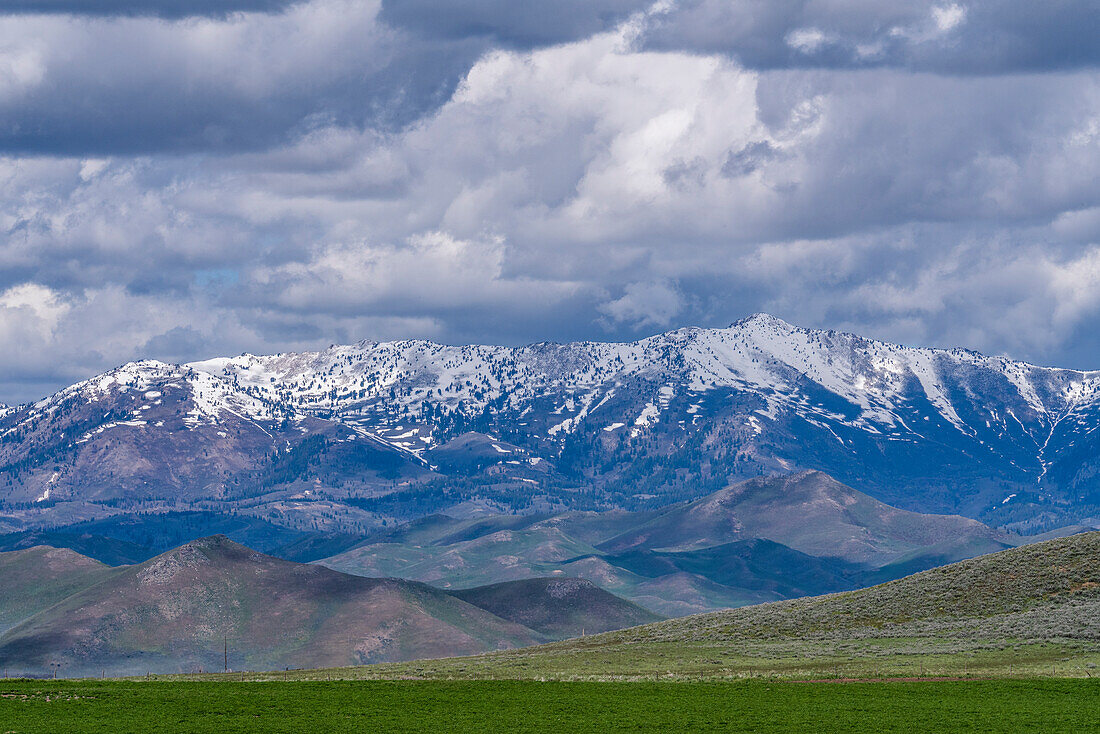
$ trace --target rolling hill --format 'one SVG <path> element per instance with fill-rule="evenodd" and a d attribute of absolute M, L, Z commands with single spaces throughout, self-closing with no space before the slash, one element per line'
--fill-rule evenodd
<path fill-rule="evenodd" d="M 38 546 L 47 546 L 59 549 L 67 549 L 110 566 L 128 565 L 146 560 L 157 553 L 142 545 L 102 535 L 77 532 L 72 532 L 69 527 L 59 530 L 31 530 L 0 535 L 0 552 L 9 552 L 28 549 Z"/>
<path fill-rule="evenodd" d="M 110 574 L 110 569 L 98 562 L 67 549 L 61 549 L 43 546 L 35 546 L 22 550 L 0 552 L 0 634 L 37 612 L 53 605 L 76 592 L 101 580 Z"/>
<path fill-rule="evenodd" d="M 659 620 L 660 616 L 608 593 L 589 581 L 575 578 L 535 578 L 449 592 L 454 596 L 500 617 L 525 626 L 551 638 L 563 639 L 630 627 Z"/>
<path fill-rule="evenodd" d="M 0 665 L 10 671 L 44 672 L 56 667 L 62 675 L 161 673 L 221 669 L 227 662 L 232 669 L 299 668 L 468 654 L 561 639 L 581 630 L 604 631 L 660 618 L 580 579 L 537 579 L 452 594 L 424 584 L 390 578 L 365 578 L 264 555 L 218 535 L 190 542 L 139 564 L 111 569 L 68 550 L 39 547 L 0 555 Z"/>
<path fill-rule="evenodd" d="M 853 588 L 1014 545 L 1022 540 L 963 517 L 921 514 L 892 508 L 819 472 L 809 471 L 787 476 L 747 480 L 699 499 L 648 512 L 578 513 L 462 519 L 432 516 L 380 533 L 347 550 L 316 562 L 342 571 L 369 576 L 395 576 L 418 580 L 445 588 L 461 588 L 529 578 L 561 575 L 585 578 L 607 590 L 669 617 Z"/>
<path fill-rule="evenodd" d="M 788 601 L 677 620 L 640 632 L 633 639 L 699 639 L 728 641 L 761 639 L 766 637 L 805 640 L 868 636 L 888 638 L 955 638 L 963 645 L 996 638 L 1031 642 L 1066 638 L 1100 642 L 1100 533 L 1093 532 L 1007 550 L 921 572 L 894 581 L 850 592 Z M 634 633 L 625 633 L 620 639 L 631 639 Z"/>
<path fill-rule="evenodd" d="M 808 554 L 857 562 L 873 561 L 952 541 L 986 539 L 991 541 L 1002 535 L 981 523 L 958 516 L 932 515 L 900 510 L 844 485 L 822 472 L 808 471 L 782 477 L 750 479 L 695 501 L 672 507 L 640 526 L 599 544 L 600 549 L 614 553 L 635 548 L 689 550 L 708 547 L 742 538 L 765 538 Z"/>
<path fill-rule="evenodd" d="M 422 661 L 412 666 L 357 671 L 363 676 L 382 677 L 412 673 L 423 677 L 584 678 L 743 677 L 747 675 L 817 676 L 852 675 L 947 675 L 1072 674 L 1090 678 L 1100 661 L 1100 533 L 1091 532 L 1010 549 L 925 571 L 869 588 L 691 616 L 523 650 L 454 661 Z"/>
<path fill-rule="evenodd" d="M 279 552 L 285 545 L 296 556 L 309 555 L 307 548 L 318 543 L 317 534 L 276 525 L 251 516 L 193 511 L 179 511 L 120 514 L 46 530 L 34 530 L 0 535 L 0 551 L 40 545 L 67 548 L 113 566 L 139 563 L 192 540 L 212 535 L 225 535 L 234 541 L 263 552 Z M 323 547 L 339 547 L 339 534 L 324 534 Z"/>
<path fill-rule="evenodd" d="M 300 667 L 395 660 L 479 652 L 488 649 L 528 645 L 543 639 L 528 629 L 502 619 L 426 585 L 393 579 L 369 579 L 341 574 L 325 568 L 282 561 L 215 536 L 184 545 L 141 564 L 113 570 L 108 576 L 30 617 L 0 637 L 0 657 L 10 669 L 43 670 L 58 664 L 63 674 L 161 672 L 220 669 L 223 665 L 223 643 L 229 646 L 229 666 L 235 668 Z"/>

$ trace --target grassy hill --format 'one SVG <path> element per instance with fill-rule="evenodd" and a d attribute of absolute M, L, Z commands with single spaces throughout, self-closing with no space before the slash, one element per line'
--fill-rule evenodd
<path fill-rule="evenodd" d="M 505 619 L 518 623 L 552 638 L 561 639 L 625 628 L 660 620 L 660 616 L 605 591 L 587 580 L 572 578 L 537 578 L 503 583 L 451 592 L 456 597 Z"/>
<path fill-rule="evenodd" d="M 540 565 L 599 552 L 594 547 L 576 540 L 555 527 L 536 525 L 520 529 L 501 529 L 480 536 L 451 543 L 373 543 L 352 549 L 320 563 L 338 570 L 368 576 L 391 576 L 414 579 L 444 587 L 468 587 L 546 575 Z"/>
<path fill-rule="evenodd" d="M 55 604 L 74 593 L 103 579 L 110 571 L 107 566 L 70 550 L 41 546 L 36 546 L 25 549 L 0 553 L 0 634 L 30 616 Z"/>
<path fill-rule="evenodd" d="M 922 572 L 901 579 L 857 591 L 768 604 L 671 621 L 622 634 L 622 639 L 649 640 L 673 639 L 684 640 L 834 639 L 849 637 L 913 637 L 1039 641 L 1061 638 L 1100 641 L 1100 533 L 1089 533 L 1000 552 Z"/>
<path fill-rule="evenodd" d="M 66 530 L 24 531 L 0 535 L 0 552 L 23 550 L 39 546 L 68 549 L 80 555 L 91 558 L 101 563 L 111 566 L 126 565 L 143 561 L 157 554 L 147 547 L 119 539 L 76 531 Z"/>
<path fill-rule="evenodd" d="M 451 590 L 540 577 L 580 577 L 648 609 L 670 617 L 865 586 L 1032 540 L 1000 533 L 980 523 L 959 517 L 919 514 L 893 508 L 815 471 L 782 477 L 759 478 L 736 484 L 700 499 L 642 512 L 612 511 L 454 518 L 435 514 L 399 526 L 347 533 L 288 529 L 254 517 L 202 511 L 126 513 L 56 528 L 0 535 L 0 551 L 39 545 L 66 547 L 111 565 L 139 563 L 192 539 L 217 534 L 279 558 L 322 565 L 359 576 L 407 578 Z M 470 434 L 459 443 L 464 447 L 477 446 L 496 455 L 516 448 L 486 436 Z"/>
<path fill-rule="evenodd" d="M 456 660 L 420 661 L 402 666 L 346 671 L 346 675 L 378 677 L 413 674 L 421 677 L 566 678 L 737 677 L 766 674 L 794 676 L 839 675 L 989 675 L 1057 673 L 1094 676 L 1100 663 L 1100 533 L 1092 532 L 1007 550 L 911 575 L 902 579 L 859 590 L 692 616 L 529 649 Z"/>
<path fill-rule="evenodd" d="M 763 538 L 753 538 L 689 551 L 671 552 L 633 549 L 624 553 L 606 556 L 607 562 L 651 578 L 678 572 L 699 575 L 727 587 L 749 590 L 776 598 L 798 597 L 857 587 L 864 571 L 860 565 L 834 559 L 815 557 Z"/>
<path fill-rule="evenodd" d="M 169 511 L 171 512 L 127 513 L 77 523 L 49 530 L 34 530 L 0 535 L 0 550 L 12 550 L 39 545 L 68 548 L 112 566 L 139 563 L 193 540 L 214 535 L 224 535 L 234 541 L 266 553 L 272 553 L 290 560 L 299 560 L 310 552 L 309 542 L 318 543 L 317 534 L 282 527 L 255 517 L 206 511 Z M 343 550 L 353 544 L 338 534 L 327 534 L 319 546 L 331 549 L 330 553 L 312 556 L 309 560 Z M 284 546 L 289 552 L 285 557 L 282 551 Z"/>
<path fill-rule="evenodd" d="M 695 573 L 663 568 L 653 574 L 639 573 L 617 564 L 594 547 L 577 539 L 552 520 L 533 521 L 528 518 L 508 517 L 482 521 L 475 525 L 462 524 L 458 530 L 443 529 L 444 536 L 434 543 L 423 525 L 410 533 L 417 542 L 373 542 L 353 548 L 318 563 L 343 572 L 366 576 L 392 576 L 413 579 L 448 589 L 473 587 L 532 578 L 562 576 L 586 578 L 605 590 L 665 615 L 689 614 L 704 609 L 721 608 L 777 599 L 779 595 L 755 590 L 730 588 Z"/>

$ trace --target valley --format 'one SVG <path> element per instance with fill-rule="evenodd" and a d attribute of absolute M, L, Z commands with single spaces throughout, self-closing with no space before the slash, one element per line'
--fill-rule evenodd
<path fill-rule="evenodd" d="M 1100 659 L 1096 590 L 1100 574 L 1100 532 L 1089 532 L 1013 547 L 867 587 L 883 569 L 810 556 L 768 539 L 741 541 L 692 550 L 647 550 L 606 556 L 603 565 L 646 580 L 638 583 L 599 583 L 580 576 L 584 562 L 525 566 L 515 579 L 491 580 L 501 567 L 499 556 L 483 558 L 479 581 L 448 587 L 395 578 L 376 567 L 360 576 L 264 555 L 219 535 L 194 541 L 134 565 L 109 567 L 73 552 L 42 547 L 0 553 L 0 617 L 8 626 L 0 636 L 0 659 L 8 669 L 37 674 L 59 669 L 67 675 L 216 672 L 221 664 L 244 670 L 298 669 L 297 676 L 309 679 L 308 669 L 340 667 L 339 677 L 458 677 L 643 678 L 663 672 L 678 677 L 739 677 L 761 673 L 811 677 L 843 664 L 854 677 L 909 676 L 914 666 L 947 674 L 980 670 L 988 674 L 1042 672 L 1047 665 L 1087 674 Z M 405 528 L 405 540 L 504 543 L 488 529 L 449 519 Z M 952 517 L 913 524 L 915 518 L 876 538 L 911 563 L 915 556 L 902 543 L 915 533 L 926 542 L 936 522 L 975 523 Z M 712 593 L 711 605 L 741 595 L 739 607 L 685 616 L 678 614 L 700 589 Z M 436 558 L 424 568 L 455 569 L 454 558 L 476 560 L 470 555 Z M 697 521 L 683 543 L 714 530 Z M 834 480 L 812 475 L 800 479 L 828 488 Z M 355 558 L 384 557 L 369 544 Z M 598 527 L 599 517 L 580 517 L 580 526 Z M 658 516 L 643 526 L 668 529 Z M 391 564 L 409 560 L 392 550 Z"/>

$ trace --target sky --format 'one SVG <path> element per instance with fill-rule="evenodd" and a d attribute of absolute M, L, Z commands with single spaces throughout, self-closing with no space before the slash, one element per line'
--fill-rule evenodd
<path fill-rule="evenodd" d="M 513 344 L 550 340 L 627 340 L 683 326 L 721 327 L 760 310 L 806 327 L 842 329 L 906 344 L 967 348 L 1066 367 L 1100 369 L 1100 5 L 1093 0 L 555 0 L 0 0 L 0 401 L 18 404 L 132 359 L 192 360 L 218 355 L 313 349 L 365 339 L 427 338 L 443 342 Z"/>

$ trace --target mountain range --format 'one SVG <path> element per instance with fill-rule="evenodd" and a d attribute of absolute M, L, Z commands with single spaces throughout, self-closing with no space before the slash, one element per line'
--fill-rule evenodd
<path fill-rule="evenodd" d="M 287 527 L 354 532 L 442 511 L 455 515 L 608 509 L 647 510 L 702 496 L 743 479 L 815 468 L 900 509 L 963 515 L 1017 530 L 1043 530 L 1099 514 L 1100 373 L 1048 368 L 968 351 L 901 347 L 845 333 L 800 329 L 768 315 L 756 315 L 724 329 L 681 329 L 631 343 L 538 344 L 524 347 L 446 346 L 423 341 L 367 342 L 310 353 L 220 358 L 179 366 L 150 361 L 134 362 L 0 414 L 0 530 L 61 525 L 130 511 L 235 510 Z"/>
<path fill-rule="evenodd" d="M 532 644 L 655 621 L 660 617 L 579 579 L 537 579 L 451 593 L 420 583 L 389 578 L 365 578 L 267 556 L 218 535 L 196 540 L 138 564 L 111 569 L 72 551 L 40 547 L 0 554 L 0 662 L 7 671 L 41 674 L 57 669 L 63 675 L 135 674 L 211 670 L 333 666 L 469 654 Z"/>
<path fill-rule="evenodd" d="M 439 513 L 362 533 L 293 530 L 249 515 L 193 511 L 120 514 L 48 530 L 30 530 L 0 535 L 0 552 L 49 545 L 67 548 L 113 566 L 139 564 L 199 537 L 217 533 L 269 555 L 296 562 L 312 562 L 358 576 L 407 578 L 452 591 L 538 578 L 579 578 L 653 611 L 672 616 L 849 589 L 901 577 L 909 573 L 1053 536 L 1084 531 L 1088 526 L 1070 526 L 1046 535 L 1021 536 L 964 517 L 918 513 L 893 508 L 816 470 L 775 477 L 756 477 L 704 496 L 652 510 L 572 511 L 458 518 Z"/>
<path fill-rule="evenodd" d="M 1027 542 L 1030 538 L 999 531 L 966 517 L 915 513 L 890 507 L 819 472 L 808 471 L 780 477 L 750 479 L 693 501 L 679 502 L 656 511 L 570 512 L 549 515 L 497 516 L 463 519 L 434 515 L 368 537 L 339 553 L 315 561 L 335 569 L 366 576 L 397 576 L 426 582 L 442 588 L 461 588 L 543 576 L 581 577 L 653 611 L 672 616 L 851 589 Z"/>

